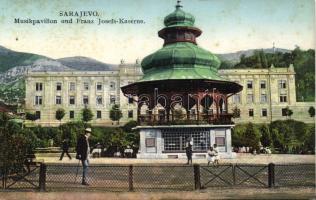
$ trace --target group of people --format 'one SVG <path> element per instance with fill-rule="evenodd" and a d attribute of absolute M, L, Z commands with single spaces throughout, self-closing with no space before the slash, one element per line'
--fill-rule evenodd
<path fill-rule="evenodd" d="M 219 160 L 220 158 L 217 147 L 217 144 L 214 144 L 213 148 L 212 145 L 207 152 L 207 154 L 206 158 L 207 158 L 208 165 L 210 165 L 210 163 L 217 164 L 219 164 Z M 193 150 L 192 152 L 193 141 L 187 137 L 185 145 L 187 160 L 187 164 L 192 164 L 192 156 Z"/>
<path fill-rule="evenodd" d="M 91 128 L 86 128 L 84 134 L 80 135 L 77 141 L 76 150 L 76 157 L 79 161 L 80 162 L 81 161 L 83 169 L 82 180 L 82 185 L 86 185 L 87 186 L 89 185 L 87 181 L 87 175 L 89 163 L 89 157 L 90 151 L 89 138 L 91 134 Z M 209 148 L 207 152 L 207 157 L 208 165 L 211 163 L 218 164 L 219 160 L 218 149 L 217 151 L 217 146 L 215 143 L 214 146 Z M 187 164 L 192 164 L 192 149 L 193 143 L 192 139 L 187 138 L 185 146 L 187 158 Z M 60 159 L 61 161 L 65 153 L 71 160 L 71 157 L 68 152 L 69 146 L 69 141 L 64 139 L 63 144 L 63 151 L 61 155 Z"/>

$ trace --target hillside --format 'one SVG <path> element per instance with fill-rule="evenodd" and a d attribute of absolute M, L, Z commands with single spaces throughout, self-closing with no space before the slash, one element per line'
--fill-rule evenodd
<path fill-rule="evenodd" d="M 75 70 L 84 71 L 88 71 L 86 70 L 93 71 L 108 71 L 114 69 L 115 65 L 111 64 L 104 63 L 94 59 L 86 57 L 76 56 L 78 57 L 69 57 L 58 59 L 59 62 L 68 67 Z"/>
<path fill-rule="evenodd" d="M 0 47 L 0 73 L 6 72 L 8 70 L 17 66 L 23 66 L 30 65 L 36 61 L 36 60 L 45 58 L 47 57 L 35 54 L 19 52 L 12 51 L 8 49 L 1 46 Z"/>
<path fill-rule="evenodd" d="M 22 78 L 18 80 L 10 83 L 8 84 L 0 84 L 0 101 L 2 101 L 10 105 L 15 105 L 18 103 L 22 103 L 24 102 L 25 94 L 25 82 L 23 78 Z"/>
<path fill-rule="evenodd" d="M 225 61 L 234 64 L 238 64 L 236 63 L 240 62 L 240 58 L 243 54 L 246 57 L 252 56 L 256 51 L 261 50 L 265 53 L 275 53 L 273 52 L 287 53 L 291 52 L 291 50 L 279 48 L 274 48 L 276 49 L 270 48 L 266 48 L 268 49 L 252 49 L 239 51 L 232 53 L 220 54 L 216 54 L 220 59 L 221 61 Z"/>

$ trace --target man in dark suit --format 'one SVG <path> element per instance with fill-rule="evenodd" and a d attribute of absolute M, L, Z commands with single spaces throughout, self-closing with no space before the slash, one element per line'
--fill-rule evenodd
<path fill-rule="evenodd" d="M 64 139 L 62 145 L 62 152 L 59 160 L 62 160 L 65 152 L 66 154 L 69 158 L 71 160 L 72 159 L 68 151 L 69 151 L 69 140 L 68 139 Z"/>
<path fill-rule="evenodd" d="M 83 168 L 82 183 L 82 185 L 89 185 L 86 180 L 87 173 L 89 164 L 89 155 L 90 151 L 89 140 L 88 140 L 90 136 L 91 132 L 91 128 L 86 128 L 85 130 L 85 134 L 81 134 L 78 139 L 76 149 L 77 154 L 76 157 L 77 159 L 81 160 Z"/>
<path fill-rule="evenodd" d="M 193 146 L 192 138 L 191 140 L 188 136 L 186 139 L 185 147 L 187 158 L 187 164 L 190 164 L 190 161 L 192 165 L 192 144 Z"/>

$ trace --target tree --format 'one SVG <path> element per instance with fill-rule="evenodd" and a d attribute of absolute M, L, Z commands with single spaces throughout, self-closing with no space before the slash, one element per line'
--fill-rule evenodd
<path fill-rule="evenodd" d="M 285 115 L 290 118 L 291 118 L 292 114 L 293 116 L 293 111 L 290 109 L 289 109 L 288 105 L 285 109 Z"/>
<path fill-rule="evenodd" d="M 232 146 L 237 147 L 241 147 L 246 146 L 245 143 L 244 136 L 245 126 L 243 125 L 236 125 L 232 130 Z"/>
<path fill-rule="evenodd" d="M 125 132 L 135 132 L 135 130 L 131 129 L 137 126 L 137 122 L 133 120 L 132 120 L 127 123 L 122 127 Z"/>
<path fill-rule="evenodd" d="M 113 121 L 117 121 L 117 124 L 119 124 L 119 121 L 122 117 L 122 111 L 121 111 L 119 106 L 118 104 L 114 104 L 111 109 L 110 112 L 110 119 Z"/>
<path fill-rule="evenodd" d="M 248 123 L 246 127 L 246 129 L 244 134 L 244 138 L 246 146 L 251 147 L 252 151 L 255 150 L 258 152 L 259 150 L 259 142 L 260 137 L 257 131 L 254 127 L 252 123 Z"/>
<path fill-rule="evenodd" d="M 116 128 L 114 133 L 112 134 L 111 141 L 112 145 L 116 147 L 117 149 L 117 151 L 122 150 L 127 146 L 131 144 L 129 143 L 131 142 L 127 141 L 126 135 L 127 137 L 127 133 L 125 132 L 120 128 Z"/>
<path fill-rule="evenodd" d="M 61 140 L 66 138 L 69 139 L 70 143 L 71 146 L 75 146 L 76 142 L 77 144 L 77 139 L 80 134 L 84 133 L 85 128 L 85 124 L 81 121 L 77 121 L 79 122 L 69 122 L 61 125 L 62 133 L 63 133 L 61 139 Z M 93 134 L 94 136 L 94 132 L 93 130 Z"/>
<path fill-rule="evenodd" d="M 313 153 L 315 153 L 315 125 L 314 125 L 309 128 L 307 136 L 305 137 L 304 146 L 304 151 L 309 151 Z"/>
<path fill-rule="evenodd" d="M 61 121 L 65 115 L 65 110 L 61 108 L 59 108 L 56 112 L 55 118 L 60 121 L 60 125 L 61 123 Z"/>
<path fill-rule="evenodd" d="M 309 136 L 309 126 L 303 122 L 292 120 L 288 119 L 290 120 L 279 120 L 271 122 L 270 126 L 272 138 L 273 139 L 274 147 L 280 148 L 283 152 L 289 152 L 289 153 L 302 151 L 303 149 L 304 144 Z"/>
<path fill-rule="evenodd" d="M 240 116 L 240 110 L 236 105 L 233 110 L 233 114 L 232 112 L 233 116 L 231 117 L 235 118 L 239 118 Z"/>
<path fill-rule="evenodd" d="M 38 119 L 37 115 L 34 113 L 26 112 L 26 114 L 25 118 L 28 120 L 34 121 Z"/>
<path fill-rule="evenodd" d="M 310 116 L 310 117 L 314 117 L 315 115 L 315 108 L 312 106 L 311 106 L 308 111 Z"/>
<path fill-rule="evenodd" d="M 61 122 L 62 119 L 65 115 L 65 110 L 61 108 L 60 108 L 56 111 L 55 118 L 60 121 L 59 127 L 60 133 L 60 137 L 62 135 Z"/>
<path fill-rule="evenodd" d="M 84 122 L 84 126 L 87 127 L 87 123 L 92 120 L 93 116 L 93 114 L 91 110 L 92 109 L 87 108 L 83 108 L 85 109 L 82 109 L 82 121 Z"/>
<path fill-rule="evenodd" d="M 15 173 L 23 169 L 23 164 L 26 154 L 28 153 L 27 148 L 29 146 L 27 143 L 27 139 L 22 133 L 23 129 L 19 126 L 14 123 L 16 122 L 10 121 L 9 116 L 5 113 L 1 112 L 0 115 L 0 161 L 1 159 L 0 166 L 0 173 L 5 175 L 13 172 Z"/>
<path fill-rule="evenodd" d="M 272 141 L 271 135 L 268 127 L 265 123 L 264 126 L 263 124 L 260 128 L 261 137 L 260 140 L 262 145 L 265 147 L 273 146 Z"/>

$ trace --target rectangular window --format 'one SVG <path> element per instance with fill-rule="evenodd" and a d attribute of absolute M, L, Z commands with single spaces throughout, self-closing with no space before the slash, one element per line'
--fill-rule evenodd
<path fill-rule="evenodd" d="M 42 91 L 43 89 L 43 84 L 41 83 L 36 83 L 36 91 Z"/>
<path fill-rule="evenodd" d="M 69 99 L 69 103 L 70 105 L 74 105 L 75 103 L 75 96 L 70 96 Z"/>
<path fill-rule="evenodd" d="M 240 94 L 235 94 L 233 97 L 233 103 L 240 103 L 241 102 L 240 99 Z"/>
<path fill-rule="evenodd" d="M 253 103 L 253 94 L 247 94 L 247 103 Z"/>
<path fill-rule="evenodd" d="M 61 91 L 62 89 L 62 83 L 58 82 L 57 84 L 56 82 L 56 89 L 57 91 Z"/>
<path fill-rule="evenodd" d="M 102 96 L 100 95 L 96 97 L 96 104 L 98 105 L 102 105 Z"/>
<path fill-rule="evenodd" d="M 111 91 L 115 90 L 116 87 L 115 84 L 116 86 L 115 82 L 110 82 L 110 90 L 113 90 Z"/>
<path fill-rule="evenodd" d="M 100 82 L 98 82 L 96 86 L 96 90 L 99 91 L 103 90 L 102 89 L 102 83 Z"/>
<path fill-rule="evenodd" d="M 249 117 L 253 117 L 254 115 L 254 110 L 253 109 L 249 109 Z"/>
<path fill-rule="evenodd" d="M 155 139 L 156 138 L 146 138 L 145 141 L 146 147 L 155 147 L 155 142 L 156 144 Z"/>
<path fill-rule="evenodd" d="M 133 110 L 129 110 L 128 113 L 128 118 L 133 118 Z"/>
<path fill-rule="evenodd" d="M 74 119 L 74 111 L 70 111 L 69 113 L 69 117 L 70 119 Z"/>
<path fill-rule="evenodd" d="M 225 146 L 225 137 L 215 137 L 215 145 L 216 143 L 218 147 Z"/>
<path fill-rule="evenodd" d="M 101 111 L 97 111 L 97 119 L 101 119 L 102 117 Z"/>
<path fill-rule="evenodd" d="M 56 96 L 56 104 L 61 104 L 62 103 L 62 99 L 61 96 Z"/>
<path fill-rule="evenodd" d="M 85 105 L 89 104 L 89 97 L 87 96 L 83 96 L 83 104 Z"/>
<path fill-rule="evenodd" d="M 74 82 L 70 82 L 69 85 L 69 90 L 71 91 L 75 91 L 75 83 Z"/>
<path fill-rule="evenodd" d="M 262 109 L 262 117 L 267 117 L 267 109 Z"/>
<path fill-rule="evenodd" d="M 116 99 L 115 95 L 110 95 L 110 104 L 115 104 L 116 100 Z"/>
<path fill-rule="evenodd" d="M 287 116 L 288 109 L 286 108 L 282 108 L 281 112 L 282 110 L 282 116 Z"/>
<path fill-rule="evenodd" d="M 260 83 L 260 88 L 262 89 L 266 89 L 266 81 L 265 80 L 261 80 Z"/>
<path fill-rule="evenodd" d="M 35 111 L 36 119 L 41 119 L 41 112 L 40 111 L 36 111 L 36 113 Z"/>
<path fill-rule="evenodd" d="M 279 88 L 284 89 L 288 88 L 286 86 L 286 80 L 279 80 Z"/>
<path fill-rule="evenodd" d="M 287 102 L 287 96 L 285 95 L 280 95 L 280 102 Z"/>
<path fill-rule="evenodd" d="M 35 96 L 35 105 L 42 105 L 42 96 Z"/>
<path fill-rule="evenodd" d="M 88 82 L 84 82 L 84 90 L 89 90 L 89 83 Z"/>
<path fill-rule="evenodd" d="M 253 87 L 253 81 L 247 81 L 247 89 L 252 89 Z"/>
<path fill-rule="evenodd" d="M 128 98 L 128 103 L 131 104 L 133 103 L 133 98 L 134 97 L 130 96 Z"/>
<path fill-rule="evenodd" d="M 260 102 L 262 103 L 266 103 L 267 101 L 267 95 L 265 94 L 261 94 L 261 97 Z"/>

